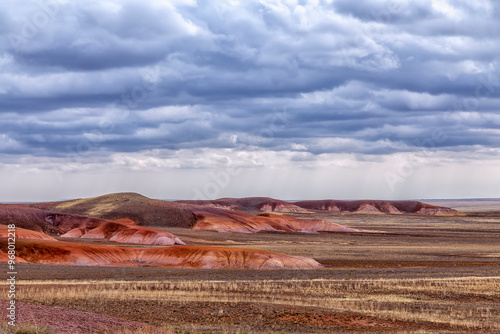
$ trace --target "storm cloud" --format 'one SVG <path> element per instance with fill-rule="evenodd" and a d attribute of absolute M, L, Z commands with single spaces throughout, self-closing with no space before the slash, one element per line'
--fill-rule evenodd
<path fill-rule="evenodd" d="M 229 166 L 266 170 L 294 166 L 303 173 L 308 170 L 319 175 L 330 168 L 373 168 L 381 181 L 374 189 L 358 196 L 375 194 L 381 183 L 387 188 L 382 197 L 419 196 L 395 189 L 426 168 L 500 160 L 500 36 L 500 5 L 495 1 L 461 1 L 433 0 L 414 2 L 402 0 L 373 1 L 317 0 L 205 1 L 185 0 L 167 1 L 79 1 L 57 0 L 24 1 L 5 0 L 0 3 L 0 165 L 4 178 L 13 170 L 34 173 L 55 169 L 60 175 L 88 176 L 91 171 L 107 169 L 126 174 L 130 171 L 173 173 L 225 168 Z M 176 193 L 154 192 L 159 197 L 181 197 Z M 297 189 L 292 195 L 276 193 L 283 198 L 300 196 Z M 7 198 L 9 189 L 5 188 L 1 198 Z M 339 191 L 337 197 L 353 196 Z M 469 194 L 481 195 L 480 190 Z"/>

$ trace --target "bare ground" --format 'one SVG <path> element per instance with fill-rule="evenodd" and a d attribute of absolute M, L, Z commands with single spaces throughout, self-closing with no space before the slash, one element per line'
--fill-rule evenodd
<path fill-rule="evenodd" d="M 28 285 L 30 280 L 94 280 L 98 282 L 126 281 L 131 283 L 154 280 L 163 282 L 176 281 L 215 281 L 228 283 L 242 281 L 282 281 L 337 280 L 341 281 L 368 280 L 450 279 L 500 277 L 500 211 L 473 211 L 459 217 L 426 217 L 410 215 L 315 214 L 316 218 L 324 218 L 349 227 L 378 231 L 373 233 L 351 233 L 297 234 L 287 233 L 237 234 L 196 231 L 180 228 L 165 228 L 189 244 L 252 248 L 312 257 L 327 267 L 319 270 L 200 270 L 157 268 L 111 268 L 18 264 L 18 278 Z M 239 301 L 192 300 L 180 301 L 153 299 L 129 299 L 120 302 L 89 295 L 88 299 L 63 299 L 51 301 L 50 305 L 62 307 L 67 310 L 79 310 L 161 326 L 182 333 L 212 332 L 285 333 L 364 333 L 382 332 L 457 333 L 471 332 L 500 333 L 496 328 L 459 327 L 429 319 L 405 320 L 357 312 L 340 312 L 327 307 L 288 305 L 281 303 L 262 303 Z M 500 303 L 500 287 L 494 285 L 491 299 L 485 299 L 471 288 L 456 294 L 459 299 L 451 300 L 449 295 L 439 293 L 429 294 L 423 292 L 399 293 L 393 296 L 404 301 L 381 303 L 384 307 L 393 310 L 410 301 L 408 305 L 417 305 L 422 300 L 444 312 L 464 312 L 465 317 L 468 308 L 489 310 Z M 98 240 L 79 240 L 74 242 L 106 243 Z M 299 217 L 309 217 L 300 213 Z M 367 294 L 366 299 L 374 298 Z"/>

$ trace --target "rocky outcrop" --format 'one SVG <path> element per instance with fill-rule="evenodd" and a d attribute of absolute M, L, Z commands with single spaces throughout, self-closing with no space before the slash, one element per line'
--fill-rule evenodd
<path fill-rule="evenodd" d="M 234 248 L 191 246 L 180 246 L 149 248 L 136 248 L 112 246 L 95 245 L 58 241 L 32 240 L 20 240 L 17 246 L 17 255 L 30 263 L 94 266 L 147 266 L 214 269 L 314 269 L 322 267 L 319 263 L 310 258 L 289 255 L 259 250 Z M 5 241 L 0 241 L 0 250 L 5 252 L 7 245 Z"/>

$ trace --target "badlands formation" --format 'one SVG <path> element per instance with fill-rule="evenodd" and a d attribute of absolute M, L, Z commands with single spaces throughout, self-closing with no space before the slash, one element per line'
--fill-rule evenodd
<path fill-rule="evenodd" d="M 15 231 L 15 235 L 17 239 L 26 239 L 45 240 L 49 240 L 56 241 L 56 239 L 49 236 L 43 232 L 30 230 L 17 227 L 16 227 Z M 8 226 L 6 225 L 0 225 L 0 238 L 8 238 L 9 236 Z"/>
<path fill-rule="evenodd" d="M 326 199 L 328 200 L 311 200 L 292 202 L 288 202 L 265 197 L 250 197 L 236 199 L 230 198 L 226 198 L 214 200 L 182 201 L 177 201 L 180 203 L 197 205 L 243 211 L 262 211 L 286 213 L 313 213 L 319 211 L 350 213 L 387 214 L 409 214 L 432 215 L 460 215 L 459 212 L 453 209 L 428 204 L 417 201 L 397 201 L 365 200 L 347 201 Z"/>
<path fill-rule="evenodd" d="M 348 228 L 326 220 L 295 218 L 290 216 L 267 214 L 250 214 L 249 211 L 266 211 L 270 208 L 274 208 L 273 212 L 281 212 L 280 210 L 297 213 L 312 213 L 307 210 L 283 201 L 263 197 L 236 199 L 225 199 L 214 201 L 184 201 L 172 202 L 150 199 L 141 195 L 132 193 L 119 193 L 106 195 L 93 198 L 59 202 L 29 204 L 30 209 L 38 208 L 57 213 L 54 218 L 46 218 L 53 220 L 56 227 L 66 226 L 64 232 L 69 231 L 69 223 L 59 223 L 58 219 L 70 214 L 97 217 L 101 219 L 128 219 L 137 223 L 137 225 L 171 227 L 178 227 L 225 232 L 253 233 L 265 231 L 280 232 L 355 232 L 359 230 Z M 70 236 L 78 236 L 78 231 L 74 231 Z M 79 227 L 76 223 L 71 229 Z M 92 221 L 87 224 L 96 225 Z M 95 233 L 101 235 L 101 231 Z M 95 235 L 91 231 L 90 236 Z"/>
<path fill-rule="evenodd" d="M 181 201 L 177 201 L 177 203 L 206 206 L 231 210 L 246 211 L 253 210 L 269 212 L 292 213 L 310 213 L 312 212 L 294 204 L 288 202 L 267 197 L 248 197 L 246 198 L 223 198 L 211 201 L 212 200 L 195 200 L 191 201 L 187 200 Z"/>
<path fill-rule="evenodd" d="M 24 260 L 31 263 L 67 265 L 96 266 L 149 266 L 187 268 L 218 269 L 312 269 L 323 267 L 313 259 L 297 256 L 293 256 L 260 250 L 218 247 L 192 246 L 161 247 L 151 248 L 138 248 L 85 244 L 60 241 L 23 239 L 17 240 L 16 247 L 17 260 Z M 0 240 L 0 250 L 5 254 L 7 250 L 7 243 L 5 239 Z"/>
<path fill-rule="evenodd" d="M 0 204 L 0 261 L 6 261 L 7 239 L 7 224 L 16 224 L 18 260 L 37 263 L 106 266 L 160 266 L 185 268 L 298 269 L 320 268 L 320 264 L 313 259 L 258 250 L 221 247 L 187 246 L 174 234 L 154 227 L 175 227 L 222 232 L 253 233 L 262 232 L 302 232 L 306 233 L 329 232 L 368 232 L 336 224 L 328 220 L 300 218 L 289 216 L 282 213 L 308 216 L 312 213 L 326 211 L 339 213 L 453 215 L 460 214 L 454 210 L 414 201 L 342 201 L 329 200 L 289 202 L 263 197 L 256 197 L 236 199 L 227 198 L 211 201 L 181 201 L 173 202 L 151 199 L 135 193 L 117 193 L 91 198 L 57 202 L 22 204 Z M 111 242 L 171 247 L 139 248 L 91 244 L 80 239 L 105 239 Z"/>
<path fill-rule="evenodd" d="M 264 232 L 303 232 L 307 233 L 326 232 L 359 232 L 360 230 L 350 228 L 321 219 L 303 219 L 282 215 L 270 213 L 264 213 L 257 215 L 253 215 L 242 212 L 223 210 L 217 208 L 205 207 L 193 207 L 192 209 L 197 221 L 193 229 L 223 232 L 251 233 Z"/>
<path fill-rule="evenodd" d="M 114 221 L 91 217 L 78 215 L 49 212 L 44 210 L 13 205 L 0 206 L 0 225 L 0 234 L 2 227 L 12 223 L 16 225 L 16 233 L 18 238 L 23 238 L 28 230 L 31 234 L 36 233 L 45 232 L 71 238 L 106 239 L 115 242 L 154 245 L 165 245 L 184 244 L 181 240 L 172 234 L 167 232 L 145 227 L 133 225 L 130 220 Z"/>
<path fill-rule="evenodd" d="M 370 200 L 347 201 L 333 200 L 311 200 L 307 201 L 294 202 L 295 205 L 310 210 L 337 212 L 368 213 L 383 214 L 410 214 L 433 215 L 441 215 L 445 216 L 462 215 L 457 211 L 450 208 L 442 207 L 428 204 L 417 201 L 392 201 Z"/>

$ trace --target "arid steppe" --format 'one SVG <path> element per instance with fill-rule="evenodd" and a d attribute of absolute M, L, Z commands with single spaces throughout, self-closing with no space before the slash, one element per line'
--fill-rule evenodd
<path fill-rule="evenodd" d="M 76 327 L 66 324 L 54 325 L 64 312 L 71 310 L 89 312 L 130 321 L 130 332 L 201 333 L 462 333 L 500 333 L 500 205 L 496 211 L 490 202 L 485 210 L 479 204 L 457 216 L 438 216 L 340 213 L 336 212 L 286 213 L 301 218 L 320 218 L 364 232 L 332 233 L 225 233 L 177 227 L 154 227 L 174 234 L 189 246 L 217 246 L 254 249 L 313 258 L 325 267 L 311 270 L 188 269 L 155 267 L 106 267 L 33 264 L 18 264 L 17 301 L 50 307 L 50 316 L 44 316 L 33 306 L 33 317 L 24 316 L 26 323 L 49 324 L 53 333 L 90 333 L 99 331 L 112 333 L 127 332 L 112 321 L 105 331 L 91 320 Z M 112 244 L 108 239 L 56 238 L 60 240 L 89 244 L 104 245 Z M 137 322 L 154 326 L 137 329 Z M 7 296 L 6 285 L 2 285 L 0 295 Z M 133 244 L 119 244 L 124 247 L 138 247 Z"/>

